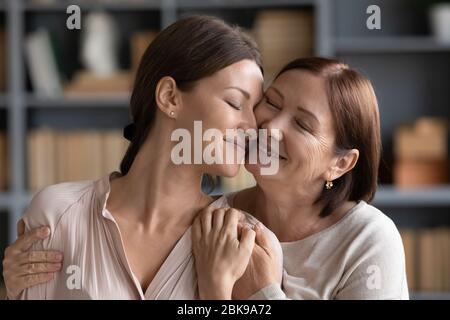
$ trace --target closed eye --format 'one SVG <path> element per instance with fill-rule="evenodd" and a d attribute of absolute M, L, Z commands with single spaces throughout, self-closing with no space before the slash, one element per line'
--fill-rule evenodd
<path fill-rule="evenodd" d="M 301 129 L 305 131 L 310 132 L 310 129 L 305 125 L 301 122 L 297 120 L 295 120 L 295 124 Z"/>
<path fill-rule="evenodd" d="M 227 104 L 233 108 L 237 110 L 240 110 L 243 109 L 239 106 L 231 102 L 227 101 L 226 102 Z"/>
<path fill-rule="evenodd" d="M 272 107 L 273 108 L 277 110 L 278 110 L 282 109 L 279 107 L 274 103 L 267 97 L 265 97 L 265 99 L 266 103 Z"/>

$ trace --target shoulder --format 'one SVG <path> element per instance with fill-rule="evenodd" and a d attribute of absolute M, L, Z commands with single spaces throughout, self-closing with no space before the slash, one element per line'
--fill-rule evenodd
<path fill-rule="evenodd" d="M 358 205 L 348 218 L 344 232 L 344 243 L 346 247 L 345 262 L 345 269 L 338 288 L 338 297 L 348 299 L 358 298 L 379 299 L 403 299 L 408 298 L 403 243 L 399 232 L 393 221 L 381 211 L 373 206 L 363 202 Z"/>
<path fill-rule="evenodd" d="M 52 230 L 53 230 L 63 215 L 68 212 L 70 208 L 81 201 L 87 196 L 93 192 L 94 186 L 94 181 L 90 180 L 85 181 L 71 182 L 57 184 L 45 187 L 38 192 L 33 198 L 23 217 L 26 225 L 30 228 L 32 228 L 43 225 L 49 225 Z"/>
<path fill-rule="evenodd" d="M 401 242 L 401 238 L 398 230 L 394 222 L 380 210 L 373 206 L 362 201 L 353 209 L 353 211 L 348 220 L 348 226 L 351 231 L 350 234 L 357 233 L 358 238 L 369 244 L 393 244 Z"/>

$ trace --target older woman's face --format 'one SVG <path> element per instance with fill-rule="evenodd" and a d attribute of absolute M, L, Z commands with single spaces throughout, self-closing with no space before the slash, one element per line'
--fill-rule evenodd
<path fill-rule="evenodd" d="M 264 97 L 255 109 L 255 115 L 258 127 L 266 129 L 279 129 L 279 134 L 273 135 L 272 139 L 279 140 L 279 156 L 272 152 L 271 157 L 279 157 L 279 171 L 274 175 L 261 175 L 260 168 L 262 164 L 246 164 L 247 169 L 253 174 L 260 185 L 269 182 L 281 182 L 296 188 L 310 188 L 315 185 L 319 188 L 327 178 L 333 158 L 334 133 L 324 80 L 307 71 L 297 70 L 289 70 L 280 75 L 267 90 Z"/>

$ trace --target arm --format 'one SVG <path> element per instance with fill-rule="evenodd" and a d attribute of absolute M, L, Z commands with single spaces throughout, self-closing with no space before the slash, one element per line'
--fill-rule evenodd
<path fill-rule="evenodd" d="M 3 263 L 3 274 L 8 299 L 17 299 L 24 289 L 48 282 L 54 277 L 54 273 L 61 270 L 62 254 L 56 251 L 35 251 L 31 250 L 32 245 L 37 241 L 45 239 L 49 237 L 50 231 L 48 227 L 35 228 L 24 234 L 25 225 L 22 219 L 18 223 L 18 234 L 19 238 L 12 244 L 6 248 Z"/>
<path fill-rule="evenodd" d="M 381 299 L 386 300 L 409 299 L 406 276 L 404 252 L 402 241 L 400 236 L 394 224 L 390 223 L 379 227 L 377 232 L 368 239 L 362 253 L 356 255 L 348 269 L 343 276 L 334 299 Z"/>

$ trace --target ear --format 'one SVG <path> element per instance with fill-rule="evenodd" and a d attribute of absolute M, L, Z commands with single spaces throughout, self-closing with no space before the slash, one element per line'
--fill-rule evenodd
<path fill-rule="evenodd" d="M 335 164 L 333 167 L 331 167 L 326 177 L 326 181 L 327 180 L 331 179 L 331 181 L 338 179 L 346 173 L 352 170 L 355 166 L 359 158 L 359 149 L 352 149 L 347 151 L 344 155 L 337 156 Z"/>
<path fill-rule="evenodd" d="M 172 77 L 166 76 L 159 80 L 155 91 L 155 95 L 156 103 L 159 109 L 164 113 L 171 118 L 176 118 L 177 115 L 180 108 L 179 102 L 178 91 L 177 87 L 176 82 Z"/>

